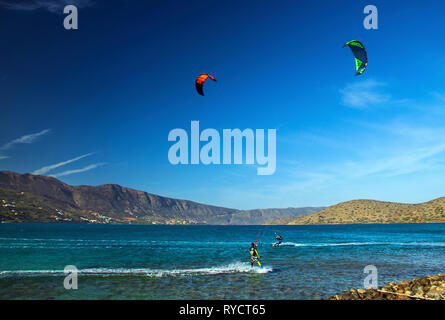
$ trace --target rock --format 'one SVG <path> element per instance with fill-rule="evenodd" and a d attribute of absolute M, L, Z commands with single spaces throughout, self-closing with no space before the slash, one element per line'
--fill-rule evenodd
<path fill-rule="evenodd" d="M 426 297 L 434 299 L 438 299 L 437 300 L 441 297 L 440 296 L 438 293 L 434 292 L 428 292 L 426 295 Z"/>
<path fill-rule="evenodd" d="M 410 285 L 410 281 L 405 280 L 403 281 L 402 281 L 398 284 L 401 286 L 409 286 Z"/>
<path fill-rule="evenodd" d="M 437 288 L 436 291 L 438 294 L 443 295 L 445 294 L 445 288 L 443 287 L 439 287 L 441 288 Z"/>
<path fill-rule="evenodd" d="M 415 295 L 418 296 L 422 296 L 420 297 L 424 296 L 424 292 L 422 288 L 420 288 L 416 291 Z"/>
<path fill-rule="evenodd" d="M 429 281 L 426 279 L 422 279 L 419 281 L 420 285 L 424 286 L 428 286 L 429 285 Z"/>
<path fill-rule="evenodd" d="M 412 281 L 404 280 L 397 284 L 392 281 L 380 289 L 389 293 L 380 292 L 371 288 L 367 290 L 363 289 L 352 289 L 349 291 L 343 293 L 343 295 L 339 295 L 329 298 L 331 300 L 411 300 L 413 296 L 421 299 L 430 298 L 428 299 L 445 300 L 445 277 L 442 273 L 438 275 L 414 278 Z"/>

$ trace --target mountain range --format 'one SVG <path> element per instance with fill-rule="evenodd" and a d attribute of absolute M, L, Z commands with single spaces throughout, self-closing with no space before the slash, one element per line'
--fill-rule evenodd
<path fill-rule="evenodd" d="M 0 171 L 0 200 L 2 201 L 0 209 L 0 219 L 4 222 L 75 222 L 98 223 L 128 223 L 151 224 L 232 224 L 247 225 L 263 224 L 276 219 L 292 217 L 314 213 L 324 208 L 322 207 L 313 207 L 274 209 L 241 210 L 208 205 L 186 200 L 174 199 L 128 188 L 115 184 L 108 184 L 97 186 L 72 186 L 52 177 L 28 174 L 21 174 L 8 171 Z"/>

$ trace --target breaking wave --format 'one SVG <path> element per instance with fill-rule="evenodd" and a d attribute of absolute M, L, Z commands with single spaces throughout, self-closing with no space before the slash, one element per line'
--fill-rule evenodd
<path fill-rule="evenodd" d="M 78 269 L 78 276 L 129 276 L 127 275 L 154 277 L 181 276 L 208 275 L 239 273 L 265 274 L 266 273 L 272 272 L 273 268 L 265 266 L 261 269 L 257 267 L 251 267 L 249 263 L 236 262 L 228 265 L 219 266 L 204 268 L 176 269 L 161 269 L 139 268 L 96 268 Z M 65 274 L 63 270 L 14 270 L 10 271 L 0 271 L 0 278 L 9 277 L 51 276 L 64 276 Z"/>
<path fill-rule="evenodd" d="M 405 246 L 435 246 L 440 247 L 445 246 L 445 243 L 441 242 L 409 242 L 405 243 L 399 242 L 358 242 L 336 243 L 332 243 L 312 244 L 308 244 L 288 242 L 283 242 L 280 246 L 306 247 L 329 247 L 334 246 L 332 247 L 339 246 L 359 246 L 378 245 L 382 245 Z"/>

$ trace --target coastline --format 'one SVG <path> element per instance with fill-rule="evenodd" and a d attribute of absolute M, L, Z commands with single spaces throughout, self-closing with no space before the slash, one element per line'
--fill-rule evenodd
<path fill-rule="evenodd" d="M 445 274 L 438 274 L 434 276 L 429 275 L 422 277 L 417 277 L 412 280 L 405 280 L 398 283 L 391 282 L 382 287 L 378 287 L 377 289 L 352 289 L 343 293 L 329 297 L 327 300 L 445 300 Z"/>

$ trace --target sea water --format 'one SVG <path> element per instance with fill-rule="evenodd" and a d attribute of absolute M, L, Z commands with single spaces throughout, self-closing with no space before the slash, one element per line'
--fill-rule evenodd
<path fill-rule="evenodd" d="M 378 273 L 378 285 L 430 274 L 445 273 L 445 224 L 417 224 L 306 226 L 212 226 L 196 225 L 190 226 L 51 224 L 23 224 L 0 224 L 0 299 L 321 299 L 348 289 L 362 287 L 365 277 L 364 268 L 368 265 L 376 265 Z M 64 285 L 64 267 L 74 265 L 78 270 L 78 290 L 65 290 Z M 249 246 L 258 239 L 263 269 L 250 265 Z M 275 232 L 283 237 L 282 246 L 272 247 Z"/>

